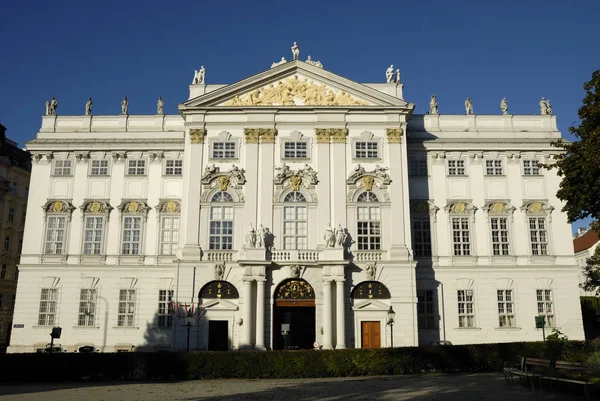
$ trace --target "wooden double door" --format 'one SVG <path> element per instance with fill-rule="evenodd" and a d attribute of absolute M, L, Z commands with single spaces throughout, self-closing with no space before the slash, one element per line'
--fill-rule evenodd
<path fill-rule="evenodd" d="M 378 321 L 362 321 L 361 324 L 361 348 L 381 348 L 381 323 Z"/>

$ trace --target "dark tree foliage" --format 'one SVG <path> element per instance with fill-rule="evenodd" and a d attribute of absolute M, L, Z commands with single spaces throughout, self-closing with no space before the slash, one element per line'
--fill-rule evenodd
<path fill-rule="evenodd" d="M 567 203 L 562 210 L 567 213 L 568 220 L 571 222 L 591 216 L 595 221 L 592 225 L 592 229 L 599 230 L 600 210 L 600 69 L 592 73 L 592 79 L 584 84 L 585 95 L 582 106 L 578 111 L 578 115 L 581 122 L 578 127 L 573 126 L 568 129 L 579 140 L 569 143 L 560 141 L 552 144 L 564 151 L 555 157 L 555 164 L 544 166 L 548 168 L 556 168 L 558 175 L 563 178 L 556 196 Z M 588 291 L 594 291 L 600 295 L 600 245 L 591 257 L 587 259 L 584 269 L 585 281 L 580 286 Z"/>

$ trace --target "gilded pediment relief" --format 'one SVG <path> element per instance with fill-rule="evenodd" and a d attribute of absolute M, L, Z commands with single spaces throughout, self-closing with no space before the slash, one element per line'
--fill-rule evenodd
<path fill-rule="evenodd" d="M 238 95 L 219 105 L 226 106 L 350 106 L 369 105 L 369 103 L 350 94 L 345 91 L 315 81 L 298 75 L 294 75 L 285 79 L 270 83 L 264 86 L 242 94 Z"/>

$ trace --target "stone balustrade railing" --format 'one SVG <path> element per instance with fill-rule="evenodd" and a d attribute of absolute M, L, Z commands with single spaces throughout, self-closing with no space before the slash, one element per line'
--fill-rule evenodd
<path fill-rule="evenodd" d="M 354 251 L 353 253 L 355 261 L 362 262 L 375 262 L 384 260 L 385 251 Z"/>
<path fill-rule="evenodd" d="M 319 260 L 320 252 L 315 250 L 276 250 L 271 252 L 271 260 L 277 262 L 288 262 L 286 261 L 295 262 L 315 262 Z"/>
<path fill-rule="evenodd" d="M 229 262 L 234 260 L 234 255 L 235 251 L 219 250 L 208 250 L 203 252 L 202 260 L 205 260 L 211 262 Z"/>

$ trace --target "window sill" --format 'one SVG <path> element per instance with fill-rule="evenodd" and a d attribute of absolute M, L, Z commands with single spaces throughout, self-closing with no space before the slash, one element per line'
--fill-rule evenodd
<path fill-rule="evenodd" d="M 489 178 L 505 178 L 508 177 L 504 174 L 484 174 L 484 177 Z"/>
<path fill-rule="evenodd" d="M 456 177 L 463 178 L 467 178 L 470 176 L 466 175 L 451 175 L 447 174 L 446 177 L 451 178 Z"/>
<path fill-rule="evenodd" d="M 238 157 L 232 158 L 225 158 L 213 157 L 209 157 L 209 161 L 220 162 L 225 163 L 234 162 L 238 162 L 239 160 L 239 158 Z"/>
<path fill-rule="evenodd" d="M 531 174 L 527 175 L 529 174 L 522 174 L 522 177 L 533 178 L 543 178 L 544 176 L 545 175 L 537 174 L 538 175 Z"/>
<path fill-rule="evenodd" d="M 73 178 L 73 177 L 72 173 L 71 175 L 53 175 L 50 177 L 55 178 Z"/>
<path fill-rule="evenodd" d="M 73 326 L 72 328 L 78 330 L 89 329 L 96 330 L 101 328 L 98 326 Z"/>
<path fill-rule="evenodd" d="M 281 159 L 282 161 L 295 162 L 308 162 L 312 159 L 309 157 L 301 157 L 303 158 L 297 157 L 299 158 L 291 157 L 282 157 Z"/>
<path fill-rule="evenodd" d="M 102 254 L 93 255 L 89 254 L 83 254 L 81 255 L 80 256 L 80 262 L 83 263 L 93 263 L 104 262 L 106 259 L 106 255 Z"/>
<path fill-rule="evenodd" d="M 139 330 L 139 327 L 135 326 L 114 326 L 111 328 L 115 329 L 132 330 Z"/>
<path fill-rule="evenodd" d="M 359 158 L 355 157 L 351 160 L 354 162 L 366 163 L 375 162 L 381 162 L 383 159 L 380 157 L 367 158 L 369 157 L 362 158 Z"/>
<path fill-rule="evenodd" d="M 125 177 L 130 178 L 147 178 L 148 175 L 146 174 L 135 175 L 134 173 L 134 175 L 126 174 Z"/>
<path fill-rule="evenodd" d="M 494 330 L 499 331 L 519 331 L 523 328 L 519 327 L 495 327 Z"/>
<path fill-rule="evenodd" d="M 110 178 L 110 175 L 108 174 L 88 174 L 88 177 L 93 177 L 106 178 Z"/>
<path fill-rule="evenodd" d="M 59 325 L 57 324 L 53 325 L 38 325 L 30 326 L 34 329 L 50 329 L 50 331 L 53 327 L 57 327 Z"/>
<path fill-rule="evenodd" d="M 182 174 L 162 174 L 164 178 L 165 177 L 176 177 L 180 178 L 184 175 Z"/>
<path fill-rule="evenodd" d="M 483 330 L 480 328 L 482 327 L 456 327 L 453 329 L 457 330 L 478 331 Z"/>

